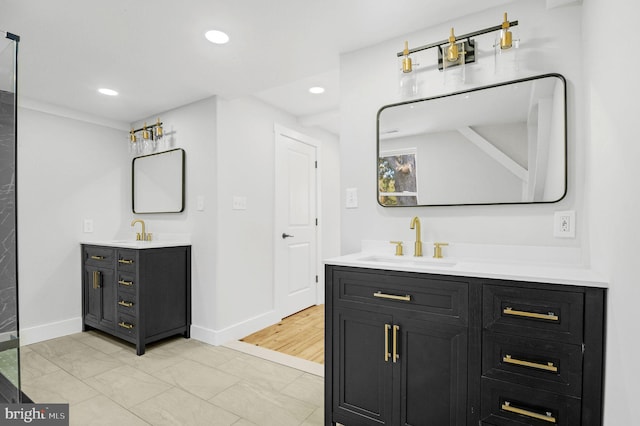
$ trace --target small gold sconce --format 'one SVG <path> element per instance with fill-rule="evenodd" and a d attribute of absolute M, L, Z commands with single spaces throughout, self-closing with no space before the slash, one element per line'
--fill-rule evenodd
<path fill-rule="evenodd" d="M 458 47 L 454 33 L 454 28 L 452 27 L 450 32 L 449 41 L 449 45 L 447 49 L 447 61 L 452 62 L 456 62 L 458 59 L 459 55 L 459 51 Z"/>
<path fill-rule="evenodd" d="M 403 52 L 404 58 L 403 56 L 402 63 L 402 72 L 404 73 L 408 73 L 412 72 L 412 60 L 409 56 L 409 52 L 408 41 L 405 41 L 405 46 Z"/>
<path fill-rule="evenodd" d="M 507 18 L 507 14 L 505 11 L 504 15 L 504 19 L 502 25 L 502 29 L 500 33 L 500 49 L 507 49 L 511 48 L 513 43 L 512 40 L 512 34 L 509 30 L 510 24 Z"/>

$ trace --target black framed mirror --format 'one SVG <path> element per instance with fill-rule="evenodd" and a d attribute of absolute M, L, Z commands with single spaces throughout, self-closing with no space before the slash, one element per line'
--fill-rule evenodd
<path fill-rule="evenodd" d="M 384 106 L 377 113 L 377 167 L 378 203 L 384 207 L 543 203 L 557 202 L 566 196 L 567 178 L 566 82 L 561 74 L 547 74 L 443 95 Z"/>
<path fill-rule="evenodd" d="M 132 207 L 133 213 L 178 213 L 184 211 L 185 199 L 185 151 L 181 149 L 174 149 L 168 151 L 137 157 L 132 160 Z"/>

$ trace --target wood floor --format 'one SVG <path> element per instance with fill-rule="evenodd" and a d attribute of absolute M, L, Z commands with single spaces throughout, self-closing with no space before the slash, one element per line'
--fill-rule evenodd
<path fill-rule="evenodd" d="M 324 305 L 316 305 L 285 318 L 276 324 L 245 337 L 241 341 L 318 363 L 324 364 Z"/>

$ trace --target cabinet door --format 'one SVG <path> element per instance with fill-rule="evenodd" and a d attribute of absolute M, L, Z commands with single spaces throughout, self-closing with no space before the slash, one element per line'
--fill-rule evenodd
<path fill-rule="evenodd" d="M 115 295 L 114 274 L 113 270 L 86 265 L 85 268 L 84 287 L 85 295 L 85 302 L 84 311 L 85 321 L 95 326 L 101 326 L 107 329 L 113 329 L 115 322 L 116 300 Z"/>
<path fill-rule="evenodd" d="M 400 413 L 400 424 L 404 426 L 430 425 L 435 426 L 447 425 L 456 426 L 466 425 L 467 387 L 467 358 L 468 332 L 466 327 L 427 321 L 410 320 L 394 317 L 394 321 L 399 325 L 399 362 L 395 367 L 399 374 L 394 374 L 394 388 L 400 387 L 393 393 L 400 396 L 396 401 L 400 408 L 393 411 Z"/>
<path fill-rule="evenodd" d="M 334 421 L 350 425 L 392 425 L 392 365 L 391 342 L 392 317 L 376 312 L 342 308 L 334 310 L 333 335 L 333 405 Z"/>

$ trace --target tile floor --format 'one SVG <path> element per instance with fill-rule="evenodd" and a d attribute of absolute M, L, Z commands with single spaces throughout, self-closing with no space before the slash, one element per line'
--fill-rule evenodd
<path fill-rule="evenodd" d="M 138 358 L 133 346 L 98 332 L 90 331 L 21 347 L 22 390 L 36 402 L 51 403 L 64 402 L 70 404 L 70 425 L 233 425 L 237 426 L 302 425 L 323 425 L 323 378 L 317 375 L 270 361 L 227 347 L 215 347 L 192 339 L 174 338 L 148 346 L 146 354 Z"/>

